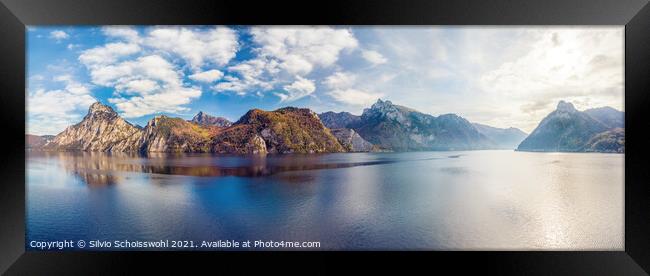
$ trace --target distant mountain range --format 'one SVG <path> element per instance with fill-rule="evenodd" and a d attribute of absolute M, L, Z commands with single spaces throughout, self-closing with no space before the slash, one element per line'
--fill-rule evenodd
<path fill-rule="evenodd" d="M 546 117 L 530 136 L 517 128 L 498 128 L 471 122 L 455 114 L 434 116 L 386 101 L 379 100 L 359 116 L 346 112 L 328 112 L 317 114 L 306 108 L 287 107 L 272 111 L 252 109 L 235 122 L 200 112 L 190 120 L 165 116 L 154 117 L 143 127 L 131 124 L 122 118 L 110 107 L 98 102 L 91 105 L 85 117 L 77 124 L 68 127 L 56 136 L 47 136 L 26 135 L 26 148 L 46 150 L 120 152 L 211 152 L 229 154 L 361 152 L 376 151 L 472 150 L 485 149 L 515 149 L 523 151 L 571 151 L 624 152 L 624 126 L 623 113 L 608 107 L 577 111 L 570 103 L 560 102 L 557 109 Z"/>
<path fill-rule="evenodd" d="M 486 136 L 498 149 L 515 149 L 527 136 L 528 134 L 517 128 L 509 127 L 511 128 L 497 128 L 477 123 L 473 123 L 474 127 L 482 134 Z"/>
<path fill-rule="evenodd" d="M 327 112 L 318 115 L 326 126 L 333 129 L 347 128 L 356 131 L 362 138 L 384 150 L 402 151 L 443 150 L 465 150 L 509 148 L 514 149 L 519 142 L 525 138 L 526 134 L 520 130 L 513 128 L 503 129 L 471 123 L 465 119 L 455 114 L 445 114 L 437 117 L 419 112 L 410 108 L 393 104 L 389 101 L 384 101 L 380 99 L 369 108 L 364 110 L 362 116 L 356 116 L 346 112 L 335 113 Z"/>
<path fill-rule="evenodd" d="M 583 111 L 578 111 L 571 103 L 560 101 L 556 109 L 545 117 L 531 134 L 518 146 L 517 150 L 524 151 L 550 151 L 573 152 L 605 152 L 624 153 L 625 149 L 624 124 L 624 113 L 610 107 L 606 107 L 590 109 Z"/>
<path fill-rule="evenodd" d="M 51 135 L 46 135 L 40 136 L 36 135 L 26 134 L 26 148 L 40 148 L 42 147 L 53 139 L 54 139 L 55 136 Z"/>

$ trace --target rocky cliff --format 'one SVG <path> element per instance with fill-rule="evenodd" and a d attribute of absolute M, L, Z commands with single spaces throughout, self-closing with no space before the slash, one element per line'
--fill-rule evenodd
<path fill-rule="evenodd" d="M 347 128 L 347 126 L 356 123 L 360 121 L 360 117 L 352 114 L 348 112 L 341 112 L 337 113 L 331 111 L 325 112 L 318 115 L 323 124 L 327 127 L 331 129 L 338 128 Z"/>
<path fill-rule="evenodd" d="M 90 106 L 87 114 L 80 123 L 74 125 L 67 128 L 44 146 L 45 149 L 62 150 L 101 151 L 137 151 L 140 149 L 143 131 L 139 128 L 129 123 L 120 117 L 112 108 L 97 102 Z"/>
<path fill-rule="evenodd" d="M 200 125 L 206 126 L 227 127 L 231 126 L 233 124 L 228 119 L 221 117 L 217 117 L 209 115 L 201 111 L 194 116 L 190 122 L 193 123 Z"/>
<path fill-rule="evenodd" d="M 331 133 L 336 137 L 340 144 L 344 147 L 346 151 L 353 152 L 367 152 L 375 150 L 374 146 L 359 135 L 353 129 L 345 128 L 331 128 Z"/>
<path fill-rule="evenodd" d="M 213 139 L 213 152 L 253 153 L 257 152 L 276 153 L 312 153 L 341 152 L 346 151 L 338 141 L 322 123 L 316 114 L 310 110 L 302 108 L 287 107 L 272 111 L 265 111 L 257 109 L 250 110 L 229 128 L 225 129 Z"/>
<path fill-rule="evenodd" d="M 545 151 L 578 152 L 592 151 L 603 152 L 624 152 L 624 137 L 623 120 L 624 116 L 622 112 L 609 107 L 579 111 L 570 103 L 563 101 L 559 101 L 556 109 L 544 118 L 530 135 L 518 146 L 517 150 L 526 151 Z"/>
<path fill-rule="evenodd" d="M 158 116 L 149 121 L 144 128 L 137 127 L 125 121 L 111 107 L 95 102 L 89 109 L 88 113 L 81 122 L 68 128 L 46 143 L 31 143 L 35 145 L 45 144 L 41 148 L 47 150 L 66 150 L 120 152 L 207 152 L 230 153 L 309 153 L 342 152 L 346 150 L 321 122 L 312 110 L 289 107 L 273 111 L 251 110 L 234 124 L 220 120 L 213 120 L 213 117 L 201 112 L 190 121 L 166 116 Z"/>
<path fill-rule="evenodd" d="M 180 118 L 172 118 L 164 116 L 158 116 L 149 121 L 147 125 L 143 130 L 142 138 L 139 142 L 140 147 L 140 151 L 147 152 L 209 152 L 211 139 L 216 131 L 206 126 L 188 122 Z"/>
<path fill-rule="evenodd" d="M 494 148 L 492 142 L 475 128 L 469 121 L 455 114 L 445 114 L 437 117 L 419 112 L 410 108 L 393 104 L 389 101 L 384 101 L 380 99 L 369 108 L 364 110 L 359 121 L 348 125 L 367 141 L 384 149 L 397 151 L 430 150 L 466 150 Z"/>

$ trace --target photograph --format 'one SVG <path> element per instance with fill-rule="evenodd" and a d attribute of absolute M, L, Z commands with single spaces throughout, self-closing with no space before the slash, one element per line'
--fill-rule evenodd
<path fill-rule="evenodd" d="M 607 25 L 506 25 L 498 26 L 448 25 L 406 26 L 318 25 L 314 26 L 216 25 L 26 25 L 25 30 L 25 251 L 34 251 L 456 251 L 625 251 L 625 26 Z"/>

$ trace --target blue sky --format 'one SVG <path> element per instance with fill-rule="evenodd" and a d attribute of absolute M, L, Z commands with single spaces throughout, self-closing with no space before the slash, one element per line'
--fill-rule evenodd
<path fill-rule="evenodd" d="M 623 27 L 355 27 L 341 26 L 289 27 L 205 26 L 31 26 L 27 29 L 27 132 L 34 134 L 56 134 L 69 125 L 79 122 L 92 102 L 99 101 L 111 106 L 130 122 L 144 126 L 152 117 L 163 114 L 189 119 L 199 111 L 236 120 L 251 108 L 272 110 L 285 106 L 308 107 L 317 112 L 346 110 L 358 115 L 380 97 L 434 115 L 456 113 L 472 121 L 500 127 L 517 127 L 529 132 L 561 100 L 571 101 L 580 109 L 608 105 L 623 110 Z"/>

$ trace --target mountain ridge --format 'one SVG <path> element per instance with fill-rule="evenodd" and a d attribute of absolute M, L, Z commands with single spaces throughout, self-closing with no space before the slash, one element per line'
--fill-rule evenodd
<path fill-rule="evenodd" d="M 160 115 L 153 118 L 143 127 L 132 124 L 122 118 L 111 107 L 98 102 L 92 104 L 80 123 L 69 126 L 56 136 L 38 136 L 26 134 L 26 149 L 121 152 L 206 152 L 243 154 L 396 151 L 505 149 L 527 151 L 567 151 L 624 152 L 624 114 L 610 107 L 594 108 L 579 112 L 570 102 L 560 101 L 556 109 L 544 118 L 530 135 L 516 128 L 497 128 L 478 123 L 473 123 L 458 115 L 451 113 L 435 116 L 379 99 L 359 116 L 346 112 L 326 112 L 318 114 L 307 108 L 285 107 L 270 111 L 251 109 L 234 122 L 199 111 L 191 120 Z M 562 127 L 568 131 L 562 135 L 544 130 L 547 126 Z M 570 142 L 547 142 L 551 138 L 565 139 Z"/>
<path fill-rule="evenodd" d="M 570 102 L 559 101 L 556 109 L 547 115 L 521 144 L 517 147 L 518 151 L 566 152 L 609 152 L 624 153 L 624 113 L 609 107 L 594 108 L 579 112 Z"/>
<path fill-rule="evenodd" d="M 200 125 L 211 126 L 223 127 L 227 127 L 232 125 L 232 122 L 225 118 L 221 117 L 217 117 L 207 114 L 202 111 L 199 111 L 190 121 L 189 119 L 190 122 L 195 123 Z"/>
<path fill-rule="evenodd" d="M 251 110 L 234 123 L 223 124 L 223 120 L 213 120 L 213 116 L 200 112 L 191 120 L 187 120 L 160 115 L 150 120 L 145 127 L 138 127 L 124 120 L 109 106 L 97 102 L 92 104 L 81 122 L 68 127 L 40 148 L 47 150 L 67 150 L 117 152 L 209 152 L 247 154 L 270 153 L 301 153 L 344 152 L 344 148 L 339 142 L 320 121 L 312 110 L 292 107 L 281 108 L 275 111 Z M 32 137 L 34 141 L 39 139 Z"/>

